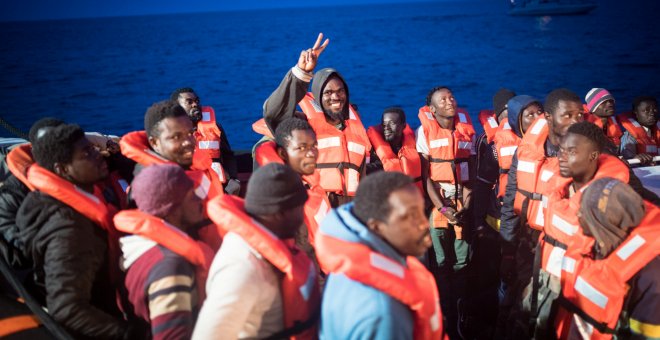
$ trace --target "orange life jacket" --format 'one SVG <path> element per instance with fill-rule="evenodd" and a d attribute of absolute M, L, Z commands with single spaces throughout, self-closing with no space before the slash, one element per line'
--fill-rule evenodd
<path fill-rule="evenodd" d="M 311 93 L 307 93 L 305 97 L 298 103 L 305 114 L 317 137 L 319 154 L 317 162 L 317 168 L 320 173 L 320 186 L 327 192 L 332 192 L 346 196 L 354 196 L 360 179 L 360 173 L 363 166 L 368 160 L 371 148 L 366 132 L 358 114 L 352 106 L 349 107 L 349 118 L 344 122 L 346 126 L 343 131 L 328 123 L 322 110 L 315 101 Z"/>
<path fill-rule="evenodd" d="M 279 239 L 264 227 L 259 224 L 245 212 L 243 199 L 229 195 L 214 198 L 208 205 L 209 216 L 216 224 L 223 235 L 230 232 L 237 234 L 253 249 L 263 256 L 267 261 L 284 274 L 282 279 L 281 286 L 284 314 L 285 329 L 293 328 L 296 324 L 311 322 L 313 318 L 317 317 L 320 306 L 320 292 L 317 278 L 319 274 L 317 268 L 304 252 L 291 243 L 289 244 Z M 313 324 L 301 332 L 291 337 L 291 339 L 316 339 L 318 335 L 317 323 L 314 319 Z"/>
<path fill-rule="evenodd" d="M 258 134 L 274 139 L 274 137 L 271 132 L 266 123 L 264 118 L 261 118 L 253 123 L 252 126 L 253 131 L 257 133 Z"/>
<path fill-rule="evenodd" d="M 159 164 L 177 164 L 164 158 L 153 151 L 149 146 L 147 140 L 147 136 L 145 131 L 135 131 L 124 135 L 120 141 L 120 146 L 122 154 L 143 166 L 149 166 Z M 199 169 L 195 169 L 194 163 L 192 169 L 185 172 L 194 183 L 195 189 L 195 194 L 206 202 L 215 197 L 223 195 L 223 188 L 216 172 L 208 168 L 203 170 Z M 201 239 L 215 251 L 220 248 L 221 238 L 217 233 L 217 229 L 212 225 L 200 228 L 198 232 Z"/>
<path fill-rule="evenodd" d="M 612 116 L 607 118 L 607 124 L 606 135 L 610 141 L 619 147 L 621 143 L 621 137 L 623 133 L 615 117 Z M 585 113 L 585 120 L 595 124 L 600 128 L 603 129 L 603 123 L 601 118 L 592 113 Z"/>
<path fill-rule="evenodd" d="M 547 158 L 545 154 L 545 143 L 548 136 L 547 121 L 542 116 L 535 120 L 527 131 L 517 149 L 518 162 L 517 171 L 517 189 L 514 202 L 514 211 L 521 219 L 522 225 L 528 224 L 532 229 L 542 230 L 545 223 L 544 213 L 547 207 L 547 196 L 557 185 L 561 185 L 572 180 L 560 177 L 557 157 Z"/>
<path fill-rule="evenodd" d="M 395 156 L 389 143 L 384 140 L 383 136 L 382 125 L 373 126 L 368 128 L 367 133 L 369 139 L 375 151 L 382 163 L 385 171 L 397 171 L 402 172 L 411 177 L 419 188 L 423 193 L 421 173 L 421 161 L 416 149 L 415 135 L 413 131 L 407 123 L 403 131 L 402 142 L 402 146 Z"/>
<path fill-rule="evenodd" d="M 499 199 L 505 195 L 506 187 L 508 180 L 508 173 L 511 166 L 513 156 L 514 156 L 518 146 L 522 140 L 514 133 L 509 124 L 507 118 L 504 118 L 500 124 L 494 138 L 494 142 L 497 152 L 498 161 L 500 170 L 498 195 Z"/>
<path fill-rule="evenodd" d="M 31 165 L 36 164 L 32 156 L 32 148 L 31 144 L 27 143 L 18 146 L 11 150 L 7 155 L 6 161 L 7 161 L 8 168 L 13 175 L 24 184 L 32 191 L 36 188 L 27 180 L 27 174 L 28 170 Z"/>
<path fill-rule="evenodd" d="M 194 168 L 203 169 L 211 168 L 218 176 L 219 180 L 223 183 L 227 183 L 227 177 L 223 168 L 219 160 L 221 157 L 221 131 L 217 124 L 215 113 L 213 107 L 206 106 L 202 108 L 202 118 L 197 124 L 197 129 L 194 135 L 197 143 L 194 153 L 193 162 Z"/>
<path fill-rule="evenodd" d="M 549 195 L 547 215 L 542 240 L 542 246 L 541 268 L 565 282 L 565 276 L 573 274 L 577 257 L 584 254 L 590 253 L 594 242 L 593 238 L 584 235 L 578 221 L 577 215 L 581 204 L 581 196 L 591 182 L 601 178 L 609 177 L 617 179 L 625 183 L 629 183 L 629 169 L 623 162 L 616 157 L 605 154 L 601 154 L 598 161 L 598 168 L 592 180 L 575 193 L 572 197 L 568 198 L 568 191 L 572 181 L 565 184 Z M 566 254 L 569 247 L 571 250 L 568 255 Z"/>
<path fill-rule="evenodd" d="M 302 176 L 303 181 L 307 187 L 308 198 L 304 207 L 305 223 L 308 230 L 308 238 L 311 245 L 314 245 L 314 238 L 321 222 L 325 217 L 331 208 L 330 204 L 324 190 L 318 185 L 319 181 L 319 174 L 316 170 L 312 175 L 306 175 Z M 255 159 L 258 165 L 262 166 L 269 163 L 277 163 L 284 164 L 284 162 L 277 153 L 276 148 L 276 144 L 273 140 L 259 144 L 255 150 Z"/>
<path fill-rule="evenodd" d="M 379 253 L 373 251 L 366 245 L 342 240 L 320 232 L 317 234 L 316 247 L 317 257 L 324 272 L 345 275 L 353 280 L 376 289 L 390 296 L 410 308 L 414 317 L 414 339 L 439 339 L 443 336 L 442 319 L 438 290 L 433 275 L 415 258 L 411 256 L 406 257 L 407 268 Z"/>
<path fill-rule="evenodd" d="M 496 133 L 499 129 L 500 124 L 498 122 L 496 116 L 492 110 L 481 110 L 478 117 L 486 135 L 488 143 L 493 142 L 495 137 Z"/>
<path fill-rule="evenodd" d="M 123 155 L 143 166 L 148 166 L 158 164 L 177 164 L 162 157 L 152 150 L 149 146 L 147 136 L 145 131 L 136 131 L 125 134 L 120 141 L 120 147 Z M 222 183 L 219 179 L 216 172 L 208 168 L 197 168 L 194 163 L 190 170 L 186 171 L 189 176 L 196 184 L 196 186 L 202 185 L 210 199 L 223 193 Z M 200 172 L 204 175 L 203 177 Z"/>
<path fill-rule="evenodd" d="M 649 136 L 643 126 L 637 121 L 632 113 L 624 113 L 618 116 L 624 128 L 637 140 L 637 153 L 646 153 L 654 156 L 659 155 L 658 148 L 660 145 L 660 120 L 656 121 L 656 126 L 651 129 L 651 136 Z"/>
<path fill-rule="evenodd" d="M 645 201 L 646 214 L 640 225 L 634 228 L 624 242 L 619 245 L 607 258 L 600 260 L 595 260 L 589 257 L 582 257 L 577 261 L 575 279 L 567 283 L 562 289 L 562 295 L 573 307 L 571 311 L 588 325 L 584 328 L 591 333 L 589 339 L 611 339 L 616 329 L 629 289 L 628 281 L 651 261 L 660 254 L 660 209 Z"/>
<path fill-rule="evenodd" d="M 475 134 L 475 131 L 468 114 L 464 109 L 458 108 L 455 117 L 455 130 L 442 129 L 427 106 L 423 106 L 419 110 L 418 116 L 421 122 L 429 149 L 430 155 L 430 176 L 433 181 L 449 183 L 464 183 L 469 181 L 469 171 L 468 162 L 472 147 L 472 139 Z"/>
<path fill-rule="evenodd" d="M 213 251 L 205 244 L 199 241 L 194 240 L 184 232 L 166 222 L 162 219 L 145 213 L 136 209 L 122 211 L 116 214 L 113 219 L 117 229 L 123 232 L 142 236 L 151 240 L 184 258 L 190 263 L 194 265 L 196 269 L 197 290 L 200 297 L 200 302 L 204 300 L 206 280 L 208 276 L 208 272 L 214 256 Z"/>
<path fill-rule="evenodd" d="M 108 260 L 110 276 L 114 284 L 120 278 L 118 264 L 120 254 L 118 242 L 119 234 L 115 228 L 112 219 L 117 210 L 113 206 L 106 203 L 103 197 L 102 191 L 99 185 L 94 185 L 94 194 L 89 193 L 79 188 L 72 183 L 51 172 L 35 163 L 28 168 L 27 175 L 27 180 L 32 184 L 34 188 L 46 194 L 67 205 L 90 220 L 96 225 L 100 227 L 106 231 L 108 235 Z"/>

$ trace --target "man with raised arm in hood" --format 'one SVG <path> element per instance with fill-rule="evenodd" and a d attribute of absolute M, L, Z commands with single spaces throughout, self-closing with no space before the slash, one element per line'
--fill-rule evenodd
<path fill-rule="evenodd" d="M 361 176 L 365 175 L 365 168 L 371 148 L 366 132 L 357 112 L 349 103 L 349 91 L 346 82 L 337 70 L 330 68 L 324 68 L 312 75 L 318 58 L 330 41 L 326 39 L 322 45 L 323 35 L 319 34 L 314 47 L 301 52 L 298 62 L 286 75 L 278 87 L 265 102 L 263 108 L 263 116 L 268 129 L 273 133 L 281 121 L 294 115 L 301 116 L 295 111 L 298 104 L 317 136 L 319 153 L 317 166 L 320 176 L 320 185 L 327 192 L 330 203 L 334 207 L 353 200 Z M 312 92 L 306 92 L 313 77 Z"/>

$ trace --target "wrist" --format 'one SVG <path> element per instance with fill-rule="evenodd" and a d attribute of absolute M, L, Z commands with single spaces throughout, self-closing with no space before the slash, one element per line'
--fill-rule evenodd
<path fill-rule="evenodd" d="M 294 76 L 300 80 L 306 82 L 310 82 L 313 76 L 313 72 L 308 72 L 302 69 L 297 65 L 295 65 L 291 70 Z"/>

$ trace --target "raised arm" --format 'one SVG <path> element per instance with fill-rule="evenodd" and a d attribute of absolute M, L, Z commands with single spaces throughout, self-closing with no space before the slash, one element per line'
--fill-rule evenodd
<path fill-rule="evenodd" d="M 279 123 L 286 118 L 292 117 L 295 113 L 297 104 L 302 100 L 306 93 L 319 57 L 329 43 L 329 39 L 327 39 L 321 44 L 324 35 L 320 33 L 313 47 L 306 50 L 301 51 L 297 64 L 287 73 L 277 88 L 264 103 L 263 108 L 263 115 L 270 130 L 273 132 Z"/>

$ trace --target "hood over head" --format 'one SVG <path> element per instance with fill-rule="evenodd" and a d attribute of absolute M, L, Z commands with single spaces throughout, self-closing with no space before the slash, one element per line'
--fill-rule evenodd
<path fill-rule="evenodd" d="M 315 73 L 312 82 L 312 93 L 316 101 L 320 107 L 323 107 L 321 99 L 322 97 L 322 91 L 331 76 L 335 75 L 343 82 L 346 94 L 346 104 L 343 110 L 343 114 L 346 120 L 349 116 L 349 106 L 350 100 L 349 93 L 349 89 L 346 82 L 341 74 L 336 70 L 332 68 L 325 68 L 320 70 Z"/>
<path fill-rule="evenodd" d="M 519 95 L 510 99 L 507 104 L 508 110 L 508 120 L 509 124 L 516 135 L 522 138 L 522 133 L 520 124 L 521 122 L 521 115 L 525 108 L 526 108 L 531 104 L 536 102 L 540 104 L 539 100 L 531 96 L 525 95 Z"/>

